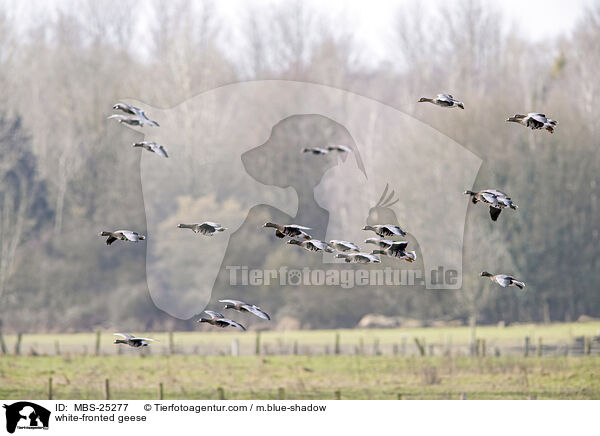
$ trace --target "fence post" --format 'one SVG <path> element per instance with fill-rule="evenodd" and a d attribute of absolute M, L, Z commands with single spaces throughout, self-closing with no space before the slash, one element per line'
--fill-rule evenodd
<path fill-rule="evenodd" d="M 414 340 L 417 347 L 421 356 L 425 356 L 425 350 L 424 341 L 423 339 L 423 343 L 416 337 L 415 336 Z"/>
<path fill-rule="evenodd" d="M 8 353 L 7 347 L 0 327 L 0 350 L 2 353 L 4 355 Z"/>
<path fill-rule="evenodd" d="M 159 400 L 163 400 L 164 398 L 164 387 L 162 382 L 160 382 L 159 385 Z"/>
<path fill-rule="evenodd" d="M 60 349 L 60 345 L 58 340 L 57 339 L 54 343 L 55 353 L 55 355 L 59 355 L 61 354 Z"/>
<path fill-rule="evenodd" d="M 294 341 L 293 348 L 293 354 L 296 355 L 298 354 L 298 341 Z"/>
<path fill-rule="evenodd" d="M 374 340 L 373 349 L 374 355 L 381 355 L 380 346 L 380 342 L 378 338 L 375 338 Z"/>
<path fill-rule="evenodd" d="M 463 392 L 462 394 L 461 392 L 460 399 L 461 400 L 467 400 L 467 394 Z"/>
<path fill-rule="evenodd" d="M 394 343 L 393 346 L 393 355 L 396 356 L 398 355 L 398 344 Z"/>
<path fill-rule="evenodd" d="M 340 353 L 340 336 L 339 332 L 336 332 L 335 337 L 335 342 L 334 353 L 337 355 L 341 354 Z"/>
<path fill-rule="evenodd" d="M 224 389 L 222 387 L 218 387 L 217 390 L 217 398 L 220 400 L 225 400 L 225 396 Z"/>
<path fill-rule="evenodd" d="M 105 400 L 110 400 L 110 383 L 108 377 L 106 380 L 105 378 L 104 394 Z"/>
<path fill-rule="evenodd" d="M 255 349 L 255 353 L 257 356 L 260 355 L 260 333 L 258 330 L 256 334 Z"/>
<path fill-rule="evenodd" d="M 15 345 L 15 355 L 20 355 L 21 353 L 22 334 L 23 333 L 18 333 L 17 337 L 17 341 Z"/>
<path fill-rule="evenodd" d="M 528 357 L 529 356 L 529 352 L 530 338 L 528 335 L 526 338 L 525 336 L 524 351 L 524 357 Z"/>
<path fill-rule="evenodd" d="M 543 351 L 543 346 L 542 337 L 538 337 L 538 341 L 537 354 L 538 357 L 542 357 Z"/>
<path fill-rule="evenodd" d="M 279 387 L 281 388 L 278 388 L 278 399 L 281 400 L 285 400 L 285 389 L 283 387 Z"/>
<path fill-rule="evenodd" d="M 359 353 L 360 355 L 364 355 L 364 340 L 361 336 L 359 339 Z"/>
<path fill-rule="evenodd" d="M 236 337 L 236 339 L 233 339 L 231 345 L 231 355 L 235 357 L 239 356 L 239 341 Z"/>
<path fill-rule="evenodd" d="M 340 390 L 336 390 L 334 393 L 334 398 L 337 400 L 341 400 L 341 392 Z"/>
<path fill-rule="evenodd" d="M 482 339 L 481 342 L 481 353 L 482 357 L 485 357 L 486 355 L 486 339 Z"/>
<path fill-rule="evenodd" d="M 591 338 L 587 337 L 584 337 L 584 351 L 585 355 L 591 355 Z"/>
<path fill-rule="evenodd" d="M 170 355 L 176 354 L 175 353 L 174 333 L 173 330 L 170 330 L 169 333 L 169 351 Z"/>
<path fill-rule="evenodd" d="M 52 400 L 53 398 L 53 381 L 52 377 L 49 377 L 48 384 L 48 400 Z"/>
<path fill-rule="evenodd" d="M 96 331 L 95 352 L 95 356 L 99 356 L 100 354 L 101 335 L 101 331 L 99 330 Z"/>

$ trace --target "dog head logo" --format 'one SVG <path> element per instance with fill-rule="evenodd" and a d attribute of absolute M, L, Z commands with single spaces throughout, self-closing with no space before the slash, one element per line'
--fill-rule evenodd
<path fill-rule="evenodd" d="M 50 416 L 51 412 L 43 407 L 31 402 L 22 401 L 8 405 L 4 404 L 6 419 L 6 428 L 8 433 L 14 433 L 16 429 L 48 429 Z"/>
<path fill-rule="evenodd" d="M 272 80 L 238 83 L 207 91 L 169 109 L 156 109 L 134 100 L 124 100 L 141 108 L 161 126 L 128 126 L 145 135 L 144 139 L 166 147 L 168 158 L 142 151 L 141 177 L 147 223 L 147 280 L 152 299 L 159 308 L 178 318 L 187 319 L 202 311 L 208 303 L 229 244 L 229 237 L 239 229 L 254 206 L 269 205 L 300 220 L 309 204 L 327 211 L 325 225 L 297 222 L 315 227 L 320 239 L 342 239 L 361 243 L 369 235 L 361 229 L 367 224 L 399 224 L 418 246 L 423 258 L 425 285 L 427 289 L 457 289 L 461 287 L 463 233 L 468 199 L 461 193 L 474 182 L 482 161 L 466 149 L 426 124 L 379 102 L 339 89 L 308 83 Z M 176 228 L 179 223 L 213 221 L 228 229 L 209 238 Z M 433 273 L 441 268 L 456 271 L 457 279 L 451 283 L 434 281 Z M 324 148 L 337 143 L 348 147 L 339 151 L 303 152 L 305 148 Z M 323 254 L 323 262 L 339 262 L 330 254 Z"/>

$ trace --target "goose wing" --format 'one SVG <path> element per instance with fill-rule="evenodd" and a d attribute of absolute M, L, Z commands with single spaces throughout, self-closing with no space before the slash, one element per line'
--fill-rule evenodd
<path fill-rule="evenodd" d="M 129 339 L 137 341 L 143 341 L 141 342 L 147 341 L 151 342 L 158 341 L 155 339 L 139 337 L 133 337 Z"/>
<path fill-rule="evenodd" d="M 392 242 L 388 249 L 391 252 L 400 252 L 404 251 L 407 247 L 409 242 L 405 241 L 399 241 L 397 242 Z"/>
<path fill-rule="evenodd" d="M 239 328 L 243 330 L 244 331 L 246 331 L 246 328 L 241 324 L 237 322 L 230 319 L 223 318 L 218 321 L 223 322 L 228 324 L 231 326 Z"/>
<path fill-rule="evenodd" d="M 497 221 L 497 220 L 499 216 L 502 211 L 502 209 L 497 207 L 491 206 L 490 206 L 489 210 L 492 221 Z"/>
<path fill-rule="evenodd" d="M 217 227 L 221 227 L 217 224 L 208 222 L 204 222 L 198 227 L 200 232 L 206 235 L 207 234 L 211 234 L 215 232 Z"/>
<path fill-rule="evenodd" d="M 126 239 L 133 242 L 137 242 L 141 239 L 139 234 L 137 232 L 126 230 L 120 230 L 122 231 L 118 231 L 118 233 L 121 233 L 125 239 Z"/>
<path fill-rule="evenodd" d="M 232 304 L 238 306 L 238 305 L 241 306 L 246 305 L 248 304 L 244 302 L 239 300 L 227 299 L 221 299 L 223 300 L 218 300 L 219 302 L 227 304 Z"/>
<path fill-rule="evenodd" d="M 154 147 L 153 150 L 154 152 L 162 157 L 167 158 L 168 158 L 168 155 L 166 149 L 161 145 Z"/>
<path fill-rule="evenodd" d="M 266 320 L 270 320 L 270 316 L 259 307 L 255 305 L 244 304 L 243 303 L 242 308 L 251 313 L 261 318 Z"/>
<path fill-rule="evenodd" d="M 205 313 L 212 319 L 218 319 L 225 318 L 223 317 L 225 316 L 220 313 L 210 310 L 205 310 L 204 313 Z"/>
<path fill-rule="evenodd" d="M 124 333 L 113 333 L 113 335 L 122 337 L 126 339 L 133 339 L 134 337 L 133 335 Z"/>
<path fill-rule="evenodd" d="M 285 228 L 301 230 L 311 230 L 311 228 L 294 224 L 292 224 L 283 226 Z"/>

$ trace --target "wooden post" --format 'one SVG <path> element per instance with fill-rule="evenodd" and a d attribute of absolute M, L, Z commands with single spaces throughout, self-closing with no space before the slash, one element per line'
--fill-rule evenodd
<path fill-rule="evenodd" d="M 340 353 L 340 336 L 339 332 L 336 332 L 335 337 L 335 342 L 334 353 L 337 355 L 341 354 Z"/>
<path fill-rule="evenodd" d="M 334 393 L 334 398 L 337 400 L 341 400 L 341 392 L 340 390 L 336 390 Z"/>
<path fill-rule="evenodd" d="M 95 356 L 99 356 L 100 354 L 101 335 L 101 331 L 99 330 L 96 331 L 95 352 Z"/>
<path fill-rule="evenodd" d="M 175 353 L 174 333 L 171 329 L 169 332 L 169 351 L 170 355 L 174 355 Z"/>
<path fill-rule="evenodd" d="M 0 331 L 0 350 L 2 353 L 4 355 L 8 353 L 7 347 L 1 330 Z"/>
<path fill-rule="evenodd" d="M 401 351 L 401 355 L 404 356 L 406 355 L 407 336 L 406 334 L 405 334 L 402 335 Z"/>
<path fill-rule="evenodd" d="M 294 341 L 293 348 L 293 354 L 296 355 L 298 354 L 298 341 Z"/>
<path fill-rule="evenodd" d="M 587 356 L 591 355 L 591 338 L 587 337 L 584 337 L 584 352 Z"/>
<path fill-rule="evenodd" d="M 526 338 L 525 336 L 524 351 L 524 357 L 528 357 L 529 356 L 529 352 L 530 338 L 528 335 Z"/>
<path fill-rule="evenodd" d="M 423 338 L 423 343 L 417 338 L 415 336 L 414 340 L 417 347 L 421 356 L 425 356 L 425 351 L 424 340 Z"/>
<path fill-rule="evenodd" d="M 364 355 L 364 340 L 361 336 L 361 338 L 359 338 L 359 354 Z"/>
<path fill-rule="evenodd" d="M 225 396 L 224 389 L 222 387 L 218 387 L 217 390 L 217 398 L 220 400 L 225 400 Z"/>
<path fill-rule="evenodd" d="M 467 394 L 463 392 L 462 394 L 461 392 L 460 399 L 461 400 L 466 400 L 467 398 Z"/>
<path fill-rule="evenodd" d="M 260 345 L 260 333 L 258 330 L 256 334 L 255 349 L 255 353 L 257 356 L 260 355 L 261 348 Z"/>
<path fill-rule="evenodd" d="M 485 339 L 481 339 L 481 356 L 484 357 L 486 356 L 486 341 Z"/>
<path fill-rule="evenodd" d="M 396 356 L 398 355 L 398 344 L 394 343 L 393 346 L 393 355 Z"/>
<path fill-rule="evenodd" d="M 278 388 L 278 399 L 281 400 L 285 400 L 285 389 L 283 387 L 279 387 L 281 388 Z"/>
<path fill-rule="evenodd" d="M 397 396 L 397 400 L 404 400 L 404 398 L 402 394 L 400 393 L 398 393 Z"/>
<path fill-rule="evenodd" d="M 61 354 L 60 349 L 60 345 L 58 340 L 57 339 L 54 343 L 55 355 L 59 355 Z"/>
<path fill-rule="evenodd" d="M 239 341 L 236 337 L 236 339 L 233 339 L 231 345 L 231 355 L 235 357 L 239 356 Z"/>
<path fill-rule="evenodd" d="M 48 384 L 48 400 L 52 400 L 53 398 L 53 381 L 52 377 L 49 377 Z"/>
<path fill-rule="evenodd" d="M 373 351 L 374 355 L 381 355 L 380 347 L 380 343 L 378 338 L 375 338 L 373 346 Z"/>
<path fill-rule="evenodd" d="M 15 345 L 15 355 L 20 355 L 21 353 L 22 334 L 23 333 L 18 333 L 17 337 L 17 341 Z"/>
<path fill-rule="evenodd" d="M 110 385 L 108 377 L 106 380 L 105 378 L 104 395 L 104 399 L 106 400 L 110 400 Z"/>
<path fill-rule="evenodd" d="M 475 341 L 475 356 L 479 357 L 480 356 L 481 344 L 481 339 L 479 338 L 478 337 Z"/>
<path fill-rule="evenodd" d="M 537 354 L 538 357 L 542 357 L 543 352 L 543 348 L 542 337 L 538 337 L 538 341 Z"/>
<path fill-rule="evenodd" d="M 162 382 L 160 382 L 159 385 L 159 400 L 163 400 L 164 398 L 164 387 Z"/>

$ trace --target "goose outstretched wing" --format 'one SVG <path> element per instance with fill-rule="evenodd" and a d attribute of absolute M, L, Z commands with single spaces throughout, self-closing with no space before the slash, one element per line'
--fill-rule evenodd
<path fill-rule="evenodd" d="M 253 305 L 245 304 L 241 306 L 243 307 L 242 308 L 251 313 L 261 318 L 266 320 L 270 320 L 270 316 L 265 312 L 257 306 Z"/>

